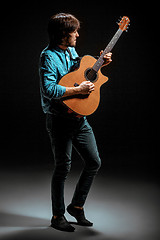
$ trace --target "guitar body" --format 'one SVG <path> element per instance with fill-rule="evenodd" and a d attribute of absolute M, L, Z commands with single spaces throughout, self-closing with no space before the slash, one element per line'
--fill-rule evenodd
<path fill-rule="evenodd" d="M 95 90 L 88 95 L 77 95 L 69 97 L 62 99 L 63 103 L 70 109 L 80 115 L 86 116 L 91 114 L 97 110 L 100 100 L 100 88 L 104 83 L 108 81 L 108 77 L 104 76 L 101 72 L 100 69 L 97 73 L 96 78 L 93 82 L 95 86 Z M 83 81 L 88 81 L 86 73 L 88 69 L 92 68 L 94 64 L 95 64 L 97 60 L 93 57 L 88 55 L 85 55 L 81 60 L 79 68 L 73 72 L 69 73 L 63 77 L 62 78 L 58 84 L 67 87 L 72 87 L 80 85 Z"/>
<path fill-rule="evenodd" d="M 95 87 L 95 90 L 88 95 L 77 95 L 69 97 L 63 98 L 62 100 L 65 105 L 71 110 L 79 115 L 86 116 L 91 114 L 97 110 L 100 100 L 100 88 L 104 83 L 108 81 L 108 77 L 104 76 L 101 72 L 101 70 L 100 70 L 103 65 L 104 61 L 103 59 L 105 54 L 111 51 L 114 46 L 123 32 L 123 31 L 127 31 L 128 26 L 130 21 L 128 17 L 124 16 L 118 24 L 119 28 L 101 55 L 98 60 L 91 56 L 87 55 L 82 58 L 80 63 L 80 67 L 76 71 L 69 73 L 63 77 L 62 78 L 59 82 L 59 86 L 60 85 L 67 87 L 75 87 L 79 85 L 84 81 L 88 80 L 94 83 Z"/>

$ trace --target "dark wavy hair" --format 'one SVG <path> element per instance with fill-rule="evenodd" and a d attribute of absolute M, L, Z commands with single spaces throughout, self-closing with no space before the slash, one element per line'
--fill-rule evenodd
<path fill-rule="evenodd" d="M 50 41 L 50 45 L 53 45 L 51 46 L 62 44 L 62 42 L 65 37 L 69 37 L 69 33 L 71 33 L 80 28 L 80 23 L 78 19 L 74 16 L 72 14 L 64 13 L 59 13 L 57 14 L 52 16 L 49 21 L 48 26 L 48 32 Z"/>

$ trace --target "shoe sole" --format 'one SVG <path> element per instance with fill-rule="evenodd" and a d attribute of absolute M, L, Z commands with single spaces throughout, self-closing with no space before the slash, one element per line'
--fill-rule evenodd
<path fill-rule="evenodd" d="M 68 232 L 74 232 L 75 230 L 74 226 L 73 229 L 69 229 L 61 228 L 54 224 L 51 224 L 50 227 L 55 228 L 57 230 Z"/>

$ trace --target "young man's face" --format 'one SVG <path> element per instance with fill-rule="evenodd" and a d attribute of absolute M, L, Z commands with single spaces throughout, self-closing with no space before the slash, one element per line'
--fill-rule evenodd
<path fill-rule="evenodd" d="M 65 40 L 64 44 L 68 47 L 75 47 L 76 45 L 77 36 L 78 38 L 79 36 L 78 30 L 73 31 L 75 32 L 69 33 L 69 37 Z"/>

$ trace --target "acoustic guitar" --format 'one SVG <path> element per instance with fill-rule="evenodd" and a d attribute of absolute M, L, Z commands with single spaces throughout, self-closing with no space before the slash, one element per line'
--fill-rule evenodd
<path fill-rule="evenodd" d="M 130 21 L 128 17 L 124 16 L 123 16 L 119 23 L 118 22 L 119 28 L 97 61 L 94 57 L 87 55 L 86 55 L 81 59 L 80 64 L 78 69 L 65 75 L 60 81 L 59 84 L 60 85 L 67 87 L 79 86 L 83 81 L 89 81 L 93 82 L 95 86 L 95 90 L 89 94 L 85 95 L 78 95 L 67 97 L 62 99 L 63 103 L 72 111 L 78 114 L 79 115 L 85 116 L 90 115 L 95 112 L 99 105 L 100 99 L 100 88 L 104 83 L 108 81 L 108 77 L 104 76 L 101 72 L 101 68 L 104 62 L 103 58 L 105 54 L 111 51 L 123 32 L 123 31 L 127 31 L 128 26 Z"/>

